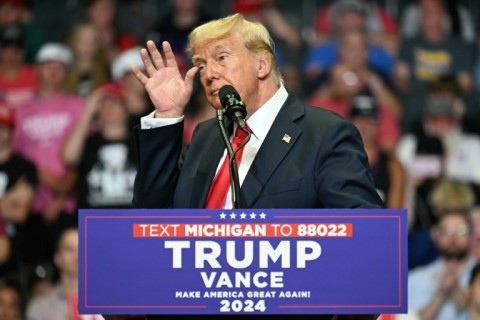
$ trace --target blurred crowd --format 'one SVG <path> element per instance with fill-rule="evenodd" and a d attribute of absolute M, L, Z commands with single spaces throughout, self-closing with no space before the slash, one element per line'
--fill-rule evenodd
<path fill-rule="evenodd" d="M 316 1 L 314 18 L 306 33 L 274 0 L 230 0 L 226 14 L 240 12 L 248 19 L 264 24 L 271 33 L 287 90 L 313 105 L 331 110 L 352 121 L 359 128 L 377 189 L 387 208 L 408 208 L 409 315 L 382 315 L 383 319 L 480 319 L 480 202 L 480 29 L 466 3 L 453 0 L 412 0 L 394 15 L 374 0 L 334 0 Z M 131 131 L 142 116 L 154 110 L 144 89 L 131 72 L 131 64 L 143 67 L 139 52 L 148 39 L 159 45 L 164 40 L 171 42 L 182 74 L 192 66 L 185 50 L 188 34 L 194 27 L 218 16 L 206 10 L 201 0 L 167 0 L 155 3 L 167 14 L 157 20 L 149 13 L 151 2 L 144 0 L 76 0 L 78 15 L 66 25 L 57 25 L 65 35 L 62 41 L 49 39 L 34 13 L 32 0 L 0 0 L 0 320 L 102 319 L 97 315 L 78 315 L 78 239 L 77 220 L 79 208 L 130 208 L 137 165 Z M 215 116 L 198 83 L 186 113 L 184 142 L 188 143 L 196 123 Z"/>

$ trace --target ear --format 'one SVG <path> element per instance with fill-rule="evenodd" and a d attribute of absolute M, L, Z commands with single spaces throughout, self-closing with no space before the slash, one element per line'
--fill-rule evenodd
<path fill-rule="evenodd" d="M 265 53 L 258 53 L 257 56 L 257 74 L 259 79 L 265 79 L 271 72 L 272 64 L 272 60 L 271 56 Z"/>

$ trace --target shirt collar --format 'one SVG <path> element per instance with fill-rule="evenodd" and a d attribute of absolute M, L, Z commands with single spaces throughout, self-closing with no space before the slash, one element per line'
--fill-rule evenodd
<path fill-rule="evenodd" d="M 275 119 L 281 108 L 287 99 L 288 97 L 288 93 L 285 87 L 282 84 L 275 94 L 262 106 L 253 114 L 248 118 L 247 123 L 251 130 L 253 135 L 259 140 L 263 142 Z"/>

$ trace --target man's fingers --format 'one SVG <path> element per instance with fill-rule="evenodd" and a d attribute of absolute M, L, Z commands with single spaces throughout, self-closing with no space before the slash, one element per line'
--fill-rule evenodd
<path fill-rule="evenodd" d="M 192 68 L 188 70 L 185 76 L 185 86 L 187 86 L 189 90 L 192 90 L 193 88 L 193 83 L 194 77 L 198 70 L 198 67 L 192 67 Z"/>
<path fill-rule="evenodd" d="M 148 78 L 136 65 L 132 65 L 131 68 L 131 69 L 133 73 L 140 82 L 145 86 L 148 80 Z"/>
<path fill-rule="evenodd" d="M 174 54 L 169 43 L 170 42 L 164 41 L 162 44 L 163 51 L 165 56 L 165 63 L 167 67 L 177 67 L 178 69 Z"/>
<path fill-rule="evenodd" d="M 147 74 L 151 77 L 157 70 L 153 64 L 149 55 L 146 49 L 142 48 L 140 52 Z"/>
<path fill-rule="evenodd" d="M 148 51 L 149 51 L 153 61 L 153 63 L 157 70 L 164 67 L 164 65 L 163 59 L 155 44 L 152 40 L 148 40 L 150 41 L 147 41 L 147 45 Z"/>

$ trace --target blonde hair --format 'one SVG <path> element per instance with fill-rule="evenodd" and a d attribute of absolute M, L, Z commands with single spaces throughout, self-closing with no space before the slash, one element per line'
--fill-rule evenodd
<path fill-rule="evenodd" d="M 440 180 L 433 188 L 428 197 L 429 204 L 441 210 L 469 210 L 474 204 L 476 200 L 475 198 L 475 194 L 472 188 L 469 184 L 457 181 L 449 180 Z"/>
<path fill-rule="evenodd" d="M 242 14 L 237 13 L 226 17 L 208 22 L 194 29 L 189 36 L 189 43 L 186 50 L 188 54 L 192 57 L 196 48 L 208 42 L 226 37 L 235 31 L 239 31 L 242 35 L 245 47 L 252 53 L 265 53 L 270 57 L 272 64 L 272 74 L 278 85 L 284 82 L 274 53 L 274 43 L 267 29 L 262 24 L 253 22 L 246 20 Z"/>

